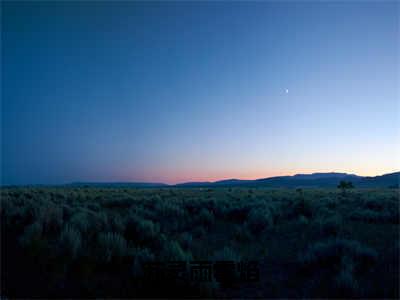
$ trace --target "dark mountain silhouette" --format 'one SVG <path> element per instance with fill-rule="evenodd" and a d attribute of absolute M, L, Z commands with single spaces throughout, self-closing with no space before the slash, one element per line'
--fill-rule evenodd
<path fill-rule="evenodd" d="M 351 181 L 355 187 L 366 188 L 377 188 L 382 187 L 389 188 L 399 187 L 400 172 L 398 172 L 371 177 L 364 177 L 353 174 L 330 172 L 328 173 L 298 174 L 291 176 L 281 176 L 251 180 L 230 179 L 211 182 L 185 182 L 174 185 L 170 185 L 162 183 L 130 182 L 79 182 L 71 183 L 70 186 L 81 186 L 110 187 L 114 188 L 119 187 L 134 187 L 145 188 L 168 187 L 255 187 L 288 188 L 301 188 L 299 187 L 311 188 L 336 187 L 341 180 Z"/>
<path fill-rule="evenodd" d="M 395 172 L 393 173 L 385 174 L 380 176 L 370 177 L 362 177 L 358 184 L 359 187 L 369 187 L 380 186 L 395 187 L 399 188 L 400 176 L 400 172 Z"/>

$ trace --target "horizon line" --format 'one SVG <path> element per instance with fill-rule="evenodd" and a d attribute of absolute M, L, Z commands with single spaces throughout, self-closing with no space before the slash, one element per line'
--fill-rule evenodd
<path fill-rule="evenodd" d="M 62 183 L 36 183 L 14 184 L 4 184 L 0 182 L 0 187 L 15 186 L 58 186 L 76 184 L 140 184 L 156 184 L 168 186 L 172 186 L 171 187 L 183 184 L 198 183 L 215 183 L 223 181 L 235 180 L 242 181 L 254 181 L 258 180 L 275 178 L 284 177 L 291 177 L 299 175 L 327 174 L 345 174 L 349 176 L 366 177 L 376 177 L 398 173 L 400 173 L 400 170 L 391 172 L 375 175 L 361 175 L 353 173 L 341 172 L 336 171 L 322 172 L 300 173 L 296 173 L 292 175 L 280 175 L 267 177 L 263 177 L 252 179 L 230 178 L 224 178 L 211 181 L 205 180 L 193 180 L 183 181 L 175 183 L 168 183 L 157 181 L 127 181 L 123 180 L 115 181 L 92 181 L 80 180 L 70 181 Z"/>

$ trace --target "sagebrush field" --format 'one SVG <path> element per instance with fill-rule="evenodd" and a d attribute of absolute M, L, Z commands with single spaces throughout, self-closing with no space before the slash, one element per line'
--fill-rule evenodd
<path fill-rule="evenodd" d="M 354 297 L 399 298 L 399 189 L 354 189 L 350 191 L 327 189 L 199 188 L 121 189 L 93 188 L 1 188 L 1 297 L 102 297 L 280 297 Z M 199 282 L 186 279 L 158 281 L 150 281 L 142 276 L 144 262 L 169 261 L 184 261 L 189 263 L 196 260 L 217 261 L 233 261 L 250 260 L 259 262 L 260 281 L 252 283 L 235 281 L 229 286 L 220 285 L 217 281 Z"/>

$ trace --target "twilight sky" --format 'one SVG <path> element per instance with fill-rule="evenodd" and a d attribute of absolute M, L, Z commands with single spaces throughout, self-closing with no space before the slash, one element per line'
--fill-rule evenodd
<path fill-rule="evenodd" d="M 351 172 L 361 175 L 376 175 L 400 170 L 400 118 L 399 65 L 400 3 L 396 1 L 270 2 L 82 2 L 2 2 L 2 50 L 1 167 L 3 184 L 62 183 L 73 181 L 153 181 L 170 183 L 231 178 L 257 178 L 323 171 Z"/>

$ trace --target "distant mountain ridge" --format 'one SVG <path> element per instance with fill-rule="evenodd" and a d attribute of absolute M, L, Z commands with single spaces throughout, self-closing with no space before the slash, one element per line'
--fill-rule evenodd
<path fill-rule="evenodd" d="M 333 172 L 325 173 L 299 174 L 289 176 L 280 176 L 251 180 L 229 179 L 212 182 L 187 182 L 170 185 L 162 183 L 134 182 L 73 182 L 67 186 L 76 186 L 80 187 L 84 186 L 107 187 L 141 187 L 145 188 L 170 187 L 233 187 L 239 186 L 250 187 L 292 188 L 300 187 L 311 188 L 336 187 L 341 180 L 351 181 L 355 187 L 366 188 L 393 187 L 399 187 L 400 172 L 396 172 L 372 177 L 366 176 L 360 176 L 352 174 Z"/>

